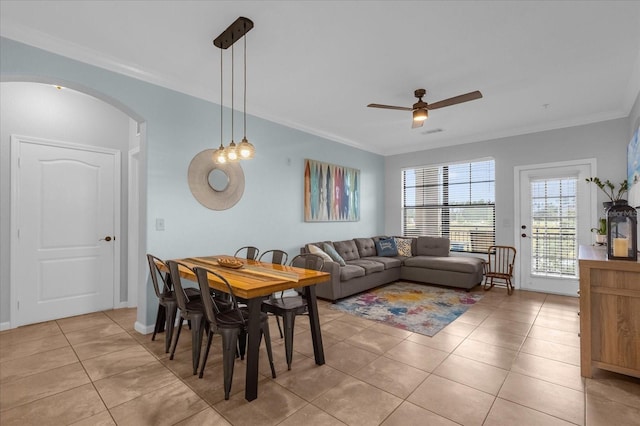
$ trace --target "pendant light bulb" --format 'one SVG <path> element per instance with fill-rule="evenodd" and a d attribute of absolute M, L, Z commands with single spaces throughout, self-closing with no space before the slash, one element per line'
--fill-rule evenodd
<path fill-rule="evenodd" d="M 234 162 L 238 160 L 238 158 L 239 160 L 237 147 L 234 141 L 232 140 L 228 147 L 225 150 L 226 157 L 229 162 Z"/>
<path fill-rule="evenodd" d="M 240 156 L 241 159 L 250 159 L 254 158 L 255 153 L 255 149 L 253 145 L 248 141 L 246 137 L 245 136 L 239 145 L 238 144 L 238 149 Z"/>
<path fill-rule="evenodd" d="M 218 164 L 225 164 L 227 161 L 227 157 L 224 146 L 221 144 L 219 148 L 214 152 L 213 157 L 215 163 Z"/>

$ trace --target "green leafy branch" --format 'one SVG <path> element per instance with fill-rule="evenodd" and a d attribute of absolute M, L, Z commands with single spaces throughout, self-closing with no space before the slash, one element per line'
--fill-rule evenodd
<path fill-rule="evenodd" d="M 602 218 L 600 218 L 598 222 L 598 227 L 596 228 L 591 228 L 591 232 L 595 232 L 599 235 L 606 235 L 607 233 L 607 224 L 606 219 Z"/>
<path fill-rule="evenodd" d="M 603 191 L 612 202 L 616 201 L 621 200 L 624 195 L 628 190 L 628 182 L 629 181 L 625 180 L 619 184 L 619 187 L 616 193 L 616 187 L 611 181 L 607 180 L 603 182 L 597 177 L 590 177 L 586 179 L 587 182 L 596 184 L 599 189 Z"/>

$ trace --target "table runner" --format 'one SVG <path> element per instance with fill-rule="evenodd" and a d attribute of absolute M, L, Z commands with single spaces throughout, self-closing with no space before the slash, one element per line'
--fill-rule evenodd
<path fill-rule="evenodd" d="M 232 274 L 244 276 L 250 276 L 255 279 L 261 279 L 262 276 L 265 281 L 275 278 L 294 282 L 298 282 L 299 280 L 298 274 L 294 272 L 275 270 L 271 268 L 260 266 L 259 263 L 255 264 L 247 264 L 246 262 L 242 268 L 236 269 L 220 266 L 216 258 L 207 258 L 199 257 L 185 259 L 192 263 L 212 269 L 223 274 Z"/>

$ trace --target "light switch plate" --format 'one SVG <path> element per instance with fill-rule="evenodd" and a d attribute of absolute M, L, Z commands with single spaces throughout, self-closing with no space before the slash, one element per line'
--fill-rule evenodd
<path fill-rule="evenodd" d="M 164 219 L 162 218 L 156 218 L 156 222 L 155 226 L 157 231 L 163 231 L 165 230 L 165 226 Z"/>

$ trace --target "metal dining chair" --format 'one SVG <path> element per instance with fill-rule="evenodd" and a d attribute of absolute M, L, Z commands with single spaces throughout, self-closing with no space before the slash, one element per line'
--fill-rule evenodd
<path fill-rule="evenodd" d="M 174 286 L 177 304 L 180 315 L 176 334 L 173 340 L 170 359 L 173 360 L 181 332 L 183 321 L 186 320 L 190 322 L 192 335 L 192 352 L 193 374 L 197 374 L 197 370 L 199 363 L 203 329 L 202 331 L 204 313 L 203 309 L 202 298 L 191 299 L 186 293 L 182 286 L 179 268 L 182 267 L 190 270 L 190 267 L 182 263 L 171 260 L 167 262 L 169 267 L 170 276 Z M 208 290 L 205 294 L 209 294 Z"/>
<path fill-rule="evenodd" d="M 202 379 L 214 333 L 219 333 L 222 338 L 225 401 L 229 399 L 233 375 L 236 352 L 240 339 L 247 335 L 248 312 L 239 307 L 232 289 L 227 280 L 221 275 L 211 270 L 195 266 L 194 270 L 202 294 L 206 294 L 209 288 L 209 281 L 212 277 L 226 286 L 229 297 L 225 302 L 231 303 L 220 304 L 213 295 L 202 297 L 203 309 L 208 331 L 207 336 L 207 344 L 204 356 L 201 363 L 199 377 Z M 264 337 L 271 370 L 272 377 L 276 378 L 268 324 L 266 314 L 261 313 L 260 338 Z"/>
<path fill-rule="evenodd" d="M 489 290 L 495 286 L 495 280 L 501 280 L 506 287 L 508 295 L 512 294 L 514 288 L 511 280 L 513 276 L 514 265 L 516 256 L 516 248 L 509 246 L 497 246 L 496 245 L 488 247 L 488 259 L 484 266 L 485 266 L 484 273 L 485 277 L 484 286 L 483 285 L 485 291 Z"/>
<path fill-rule="evenodd" d="M 268 250 L 264 252 L 259 256 L 258 261 L 271 263 L 274 264 L 278 264 L 282 265 L 286 264 L 288 259 L 288 255 L 286 251 L 275 249 L 271 249 L 273 250 Z"/>
<path fill-rule="evenodd" d="M 244 246 L 239 249 L 235 252 L 234 257 L 240 257 L 241 253 L 245 250 L 244 257 L 245 258 L 251 260 L 256 260 L 258 257 L 259 253 L 259 249 L 253 246 Z"/>
<path fill-rule="evenodd" d="M 273 250 L 268 250 L 262 253 L 258 261 L 270 262 L 268 263 L 276 264 L 285 265 L 288 259 L 288 255 L 285 251 L 276 249 L 271 249 Z M 283 338 L 283 333 L 279 318 L 276 315 L 276 320 L 280 336 L 280 338 Z"/>
<path fill-rule="evenodd" d="M 262 308 L 263 312 L 274 314 L 276 318 L 283 317 L 285 348 L 288 370 L 291 370 L 295 319 L 296 315 L 308 314 L 308 307 L 306 299 L 300 295 L 285 295 L 285 292 L 278 292 L 262 303 Z M 321 271 L 324 265 L 324 260 L 318 255 L 308 253 L 295 256 L 289 265 L 306 269 Z"/>
<path fill-rule="evenodd" d="M 151 254 L 147 254 L 147 258 L 152 282 L 159 303 L 155 326 L 151 341 L 154 341 L 157 333 L 165 332 L 165 353 L 169 352 L 172 340 L 177 310 L 177 303 L 175 294 L 172 287 L 172 283 L 168 273 L 163 274 L 158 265 L 164 265 L 168 271 L 168 265 L 161 259 Z M 185 291 L 190 299 L 197 300 L 200 296 L 200 291 L 188 287 Z"/>

